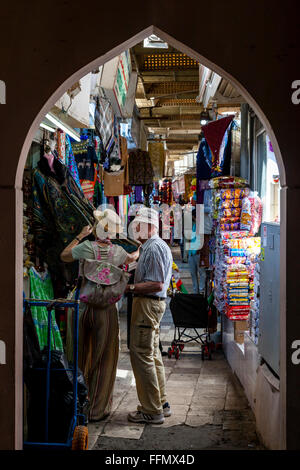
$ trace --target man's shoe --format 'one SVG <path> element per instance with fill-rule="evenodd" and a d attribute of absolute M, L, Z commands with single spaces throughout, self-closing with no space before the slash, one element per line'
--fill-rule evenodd
<path fill-rule="evenodd" d="M 171 416 L 172 412 L 171 414 L 171 409 L 169 404 L 167 401 L 163 406 L 163 411 L 164 417 L 168 417 Z"/>
<path fill-rule="evenodd" d="M 151 414 L 146 414 L 140 411 L 134 411 L 136 412 L 129 413 L 128 416 L 128 421 L 136 423 L 160 424 L 163 424 L 164 420 L 164 416 L 162 413 L 153 415 Z"/>

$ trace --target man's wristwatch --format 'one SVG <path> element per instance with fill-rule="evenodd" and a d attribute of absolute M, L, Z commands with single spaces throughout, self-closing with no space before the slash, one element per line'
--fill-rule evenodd
<path fill-rule="evenodd" d="M 135 290 L 135 285 L 134 284 L 130 284 L 129 287 L 130 290 L 133 291 Z"/>

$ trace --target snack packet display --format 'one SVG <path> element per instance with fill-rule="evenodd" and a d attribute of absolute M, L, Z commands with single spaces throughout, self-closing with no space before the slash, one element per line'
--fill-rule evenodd
<path fill-rule="evenodd" d="M 222 188 L 226 189 L 231 188 L 244 188 L 248 186 L 248 182 L 244 179 L 239 177 L 229 176 L 224 176 L 220 177 L 217 177 L 210 180 L 209 184 L 212 189 Z"/>
<path fill-rule="evenodd" d="M 240 226 L 240 223 L 238 222 L 236 223 L 224 223 L 220 224 L 220 229 L 223 231 L 234 231 L 239 230 Z"/>
<path fill-rule="evenodd" d="M 242 202 L 240 229 L 249 231 L 249 235 L 255 235 L 258 231 L 261 223 L 262 217 L 262 203 L 260 199 L 257 195 L 245 197 Z"/>
<path fill-rule="evenodd" d="M 240 199 L 246 197 L 244 196 L 248 196 L 250 191 L 249 188 L 246 188 L 242 189 L 224 189 L 220 191 L 220 196 L 222 200 L 231 199 Z"/>
<path fill-rule="evenodd" d="M 234 208 L 238 208 L 242 207 L 242 204 L 243 200 L 241 199 L 226 199 L 221 202 L 221 210 L 224 209 Z"/>

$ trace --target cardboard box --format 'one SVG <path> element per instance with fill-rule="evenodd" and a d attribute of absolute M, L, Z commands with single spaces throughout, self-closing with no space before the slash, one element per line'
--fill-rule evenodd
<path fill-rule="evenodd" d="M 237 343 L 242 344 L 244 343 L 244 330 L 245 332 L 248 328 L 248 321 L 246 320 L 239 320 L 234 322 L 234 339 Z"/>
<path fill-rule="evenodd" d="M 247 320 L 239 320 L 234 322 L 234 331 L 246 331 L 248 328 L 248 324 Z"/>

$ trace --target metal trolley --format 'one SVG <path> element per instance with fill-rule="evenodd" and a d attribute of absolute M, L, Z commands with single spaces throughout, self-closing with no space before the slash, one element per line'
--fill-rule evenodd
<path fill-rule="evenodd" d="M 24 441 L 24 448 L 54 448 L 78 450 L 88 450 L 88 429 L 86 425 L 86 418 L 84 414 L 79 414 L 77 409 L 78 387 L 78 351 L 79 321 L 79 288 L 76 288 L 74 299 L 70 300 L 60 299 L 51 300 L 27 299 L 24 298 L 24 313 L 27 306 L 46 307 L 48 312 L 47 353 L 47 363 L 46 368 L 40 368 L 35 370 L 46 371 L 46 387 L 45 392 L 46 396 L 45 419 L 45 433 L 43 442 L 34 442 Z M 72 417 L 69 427 L 68 436 L 66 442 L 49 442 L 49 416 L 50 386 L 51 372 L 64 372 L 72 370 L 73 380 Z M 52 329 L 51 312 L 57 307 L 65 307 L 74 309 L 74 336 L 73 359 L 73 367 L 68 369 L 57 369 L 51 368 L 51 327 Z"/>
<path fill-rule="evenodd" d="M 201 346 L 202 361 L 207 357 L 211 359 L 212 346 L 210 339 L 210 329 L 212 317 L 210 309 L 206 297 L 200 294 L 187 294 L 177 293 L 172 296 L 170 303 L 170 308 L 175 328 L 174 334 L 174 338 L 168 350 L 168 357 L 171 358 L 173 354 L 177 360 L 184 348 L 185 344 L 193 341 L 199 343 Z M 204 333 L 199 333 L 198 329 L 204 329 Z M 193 329 L 193 333 L 189 331 Z"/>

